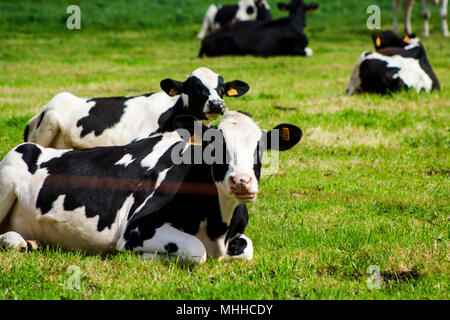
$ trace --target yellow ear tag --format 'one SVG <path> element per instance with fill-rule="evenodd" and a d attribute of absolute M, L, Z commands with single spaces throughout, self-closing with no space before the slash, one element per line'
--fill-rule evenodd
<path fill-rule="evenodd" d="M 281 139 L 285 141 L 289 141 L 290 139 L 289 133 L 289 129 L 287 128 L 282 128 L 281 131 L 280 135 Z"/>
<path fill-rule="evenodd" d="M 172 96 L 178 95 L 178 91 L 174 88 L 171 88 L 169 92 L 169 95 Z"/>
<path fill-rule="evenodd" d="M 312 8 L 307 11 L 311 14 L 314 13 L 315 9 Z"/>
<path fill-rule="evenodd" d="M 200 146 L 202 145 L 200 141 L 200 143 L 197 141 L 196 140 L 194 135 L 193 135 L 190 137 L 189 144 L 195 146 Z"/>
<path fill-rule="evenodd" d="M 410 40 L 409 36 L 407 35 L 405 35 L 403 39 L 404 42 L 409 42 Z"/>
<path fill-rule="evenodd" d="M 376 41 L 376 45 L 377 47 L 381 46 L 381 42 L 380 37 L 377 37 Z"/>
<path fill-rule="evenodd" d="M 236 89 L 232 88 L 228 90 L 227 93 L 228 96 L 233 96 L 238 95 L 238 93 Z"/>

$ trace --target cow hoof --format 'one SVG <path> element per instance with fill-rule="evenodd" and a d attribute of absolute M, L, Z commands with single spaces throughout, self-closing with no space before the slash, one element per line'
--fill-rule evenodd
<path fill-rule="evenodd" d="M 309 57 L 313 55 L 313 51 L 312 49 L 307 47 L 308 48 L 305 48 L 306 57 L 307 56 Z"/>
<path fill-rule="evenodd" d="M 6 249 L 19 250 L 26 250 L 28 246 L 27 247 L 27 242 L 25 241 L 21 235 L 16 232 L 11 231 L 4 234 L 0 235 L 0 248 Z"/>
<path fill-rule="evenodd" d="M 34 240 L 28 240 L 26 241 L 27 243 L 27 251 L 30 251 L 39 249 L 40 245 L 40 243 L 38 241 Z"/>

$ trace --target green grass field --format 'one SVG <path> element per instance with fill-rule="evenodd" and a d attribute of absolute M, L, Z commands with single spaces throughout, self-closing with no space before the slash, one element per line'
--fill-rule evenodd
<path fill-rule="evenodd" d="M 442 37 L 437 7 L 432 7 L 431 36 L 423 40 L 430 61 L 440 81 L 443 90 L 427 94 L 405 92 L 391 96 L 365 95 L 347 97 L 345 90 L 352 67 L 362 51 L 374 49 L 365 22 L 367 5 L 379 4 L 382 10 L 382 28 L 391 28 L 391 0 L 318 0 L 321 7 L 307 18 L 307 33 L 314 56 L 310 58 L 296 57 L 245 57 L 197 58 L 200 43 L 195 37 L 210 1 L 191 0 L 77 1 L 81 8 L 81 31 L 68 31 L 65 25 L 67 6 L 75 1 L 25 1 L 5 0 L 0 3 L 0 159 L 22 140 L 22 134 L 27 122 L 58 92 L 67 91 L 85 97 L 128 95 L 159 91 L 159 81 L 168 77 L 181 80 L 197 67 L 206 66 L 222 75 L 226 80 L 241 79 L 250 84 L 250 92 L 238 99 L 226 98 L 227 108 L 250 112 L 263 128 L 268 129 L 284 121 L 298 125 L 304 132 L 303 140 L 293 149 L 280 155 L 279 173 L 261 178 L 259 200 L 250 207 L 250 220 L 246 233 L 254 242 L 254 258 L 251 262 L 209 260 L 201 266 L 183 266 L 174 261 L 168 263 L 145 260 L 129 252 L 103 256 L 46 248 L 32 253 L 0 252 L 0 299 L 449 299 L 450 113 L 450 40 Z M 383 277 L 380 289 L 369 289 L 367 282 L 374 275 L 366 272 L 371 265 L 377 266 Z M 80 289 L 67 289 L 65 285 L 75 275 L 67 272 L 71 265 L 78 266 L 81 273 Z M 415 4 L 412 27 L 419 35 L 422 23 L 420 5 Z M 277 1 L 270 1 L 273 17 L 283 16 L 276 8 Z M 291 111 L 275 110 L 276 105 L 296 109 Z M 230 0 L 216 3 L 234 3 Z"/>

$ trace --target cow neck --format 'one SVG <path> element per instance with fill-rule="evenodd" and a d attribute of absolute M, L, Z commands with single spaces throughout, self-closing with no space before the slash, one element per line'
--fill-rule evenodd
<path fill-rule="evenodd" d="M 304 17 L 304 10 L 303 6 L 299 6 L 290 16 L 291 24 L 293 24 L 295 30 L 302 33 L 304 25 L 302 20 L 301 17 Z"/>

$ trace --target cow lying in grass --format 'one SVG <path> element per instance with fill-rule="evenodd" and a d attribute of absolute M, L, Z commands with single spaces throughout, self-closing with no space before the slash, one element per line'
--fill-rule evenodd
<path fill-rule="evenodd" d="M 385 31 L 380 35 L 373 38 L 377 52 L 363 52 L 354 66 L 347 88 L 347 93 L 351 94 L 364 92 L 384 94 L 412 88 L 419 92 L 423 91 L 428 92 L 435 89 L 440 91 L 440 84 L 429 62 L 423 45 L 418 38 L 411 38 L 406 35 L 403 39 L 398 37 L 391 31 Z"/>
<path fill-rule="evenodd" d="M 161 87 L 164 91 L 137 96 L 96 98 L 80 98 L 66 92 L 58 94 L 44 107 L 42 112 L 30 120 L 24 132 L 24 141 L 37 143 L 45 147 L 51 147 L 59 149 L 86 148 L 98 146 L 104 146 L 123 145 L 144 137 L 148 137 L 150 134 L 170 130 L 173 118 L 178 115 L 188 113 L 201 120 L 211 120 L 224 113 L 225 103 L 222 99 L 224 95 L 238 97 L 246 93 L 249 88 L 245 82 L 238 80 L 225 83 L 222 77 L 207 68 L 202 67 L 194 70 L 185 82 L 169 79 L 161 80 Z"/>
<path fill-rule="evenodd" d="M 305 21 L 305 12 L 314 10 L 319 6 L 316 3 L 304 4 L 302 0 L 293 0 L 290 4 L 279 3 L 279 8 L 290 12 L 289 17 L 265 22 L 249 21 L 236 23 L 226 28 L 220 30 L 203 39 L 199 55 L 200 58 L 204 55 L 210 56 L 233 55 L 244 55 L 248 54 L 262 56 L 291 55 L 312 56 L 312 50 L 307 47 L 308 43 L 308 39 L 304 33 Z"/>
<path fill-rule="evenodd" d="M 241 0 L 235 5 L 226 5 L 222 6 L 218 5 L 210 5 L 205 15 L 201 29 L 197 37 L 198 39 L 202 39 L 209 34 L 214 32 L 224 27 L 240 21 L 250 21 L 254 20 L 261 21 L 271 20 L 270 8 L 266 1 L 267 0 Z"/>
<path fill-rule="evenodd" d="M 207 256 L 222 259 L 228 257 L 251 259 L 253 251 L 252 242 L 242 234 L 247 222 L 234 215 L 236 207 L 242 204 L 255 201 L 257 197 L 262 155 L 264 150 L 289 150 L 301 140 L 302 132 L 298 127 L 287 124 L 279 125 L 267 133 L 261 130 L 251 118 L 239 112 L 227 111 L 218 125 L 210 128 L 203 126 L 201 132 L 195 129 L 203 124 L 186 115 L 177 117 L 174 122 L 176 131 L 157 134 L 124 146 L 102 147 L 78 150 L 57 150 L 30 143 L 20 145 L 9 152 L 0 164 L 0 233 L 6 232 L 0 238 L 0 246 L 16 248 L 26 245 L 25 240 L 33 239 L 48 244 L 58 245 L 65 249 L 81 249 L 90 252 L 106 252 L 116 249 L 144 253 L 152 256 L 156 253 L 163 253 L 178 257 L 184 261 L 203 263 Z M 194 134 L 198 138 L 190 143 L 189 137 Z"/>

